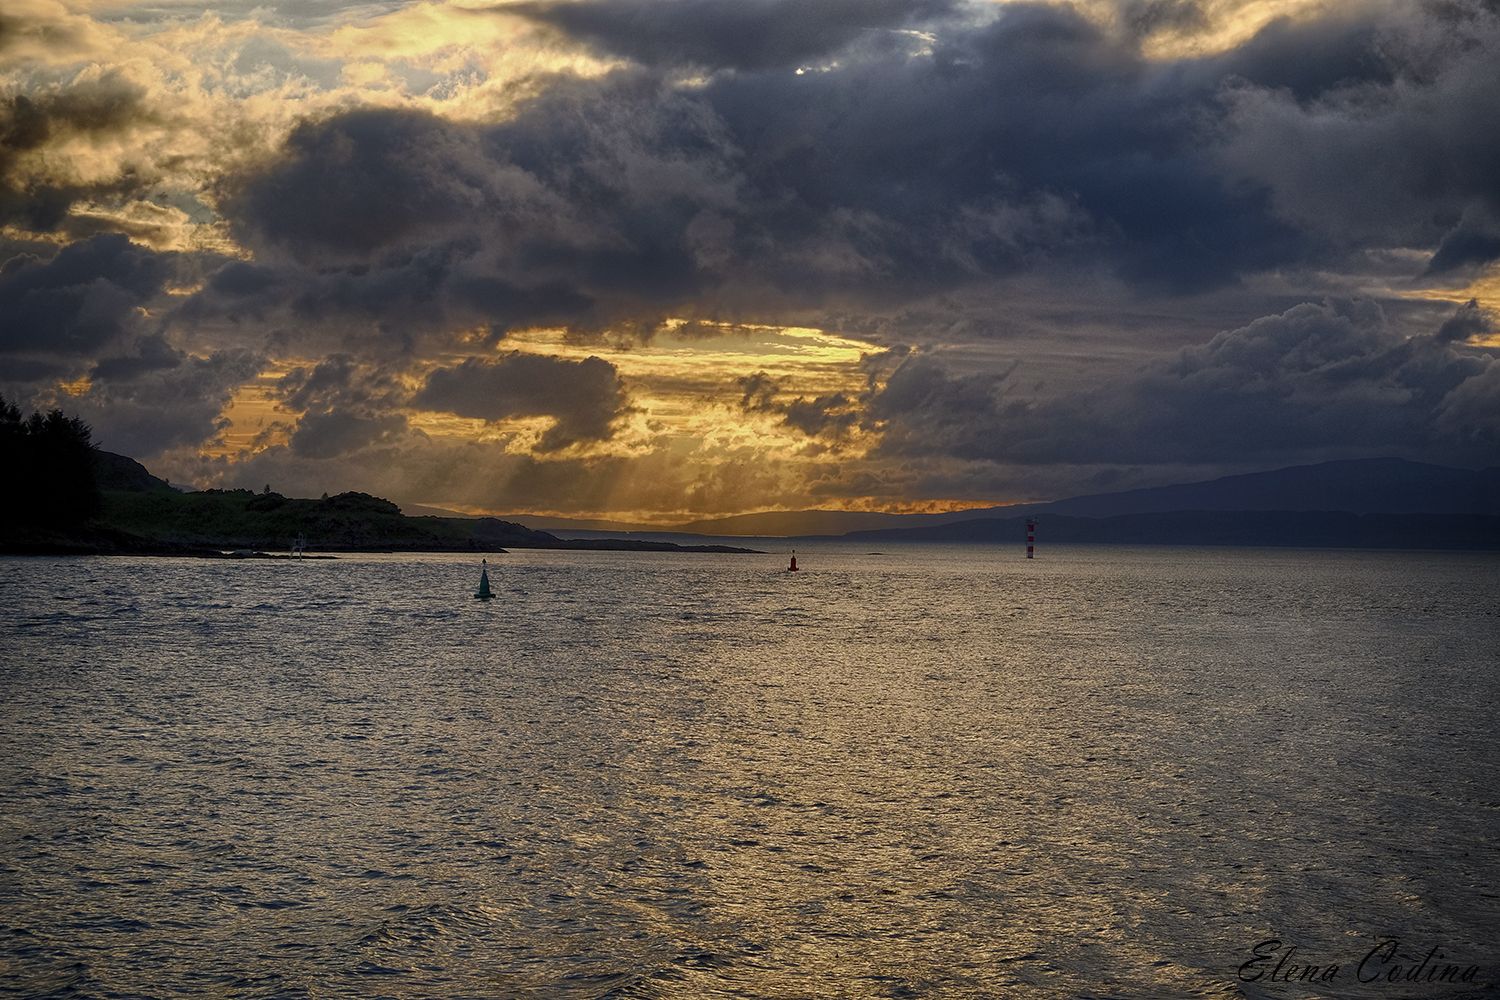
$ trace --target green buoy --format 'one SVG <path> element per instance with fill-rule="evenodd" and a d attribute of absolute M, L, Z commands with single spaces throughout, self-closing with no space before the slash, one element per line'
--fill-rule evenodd
<path fill-rule="evenodd" d="M 482 566 L 481 577 L 478 589 L 473 596 L 480 600 L 487 600 L 492 599 L 494 595 L 491 590 L 487 572 L 487 560 L 482 560 Z"/>

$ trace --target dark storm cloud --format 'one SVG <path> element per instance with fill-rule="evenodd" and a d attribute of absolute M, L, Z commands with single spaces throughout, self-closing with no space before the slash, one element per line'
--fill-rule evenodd
<path fill-rule="evenodd" d="M 241 298 L 263 294 L 278 282 L 278 276 L 270 269 L 241 261 L 233 261 L 213 272 L 207 283 L 213 291 L 229 298 Z"/>
<path fill-rule="evenodd" d="M 173 254 L 161 254 L 135 246 L 122 234 L 103 234 L 86 241 L 70 244 L 45 261 L 29 255 L 17 255 L 0 266 L 0 355 L 26 352 L 65 357 L 87 356 L 118 341 L 122 336 L 138 331 L 143 321 L 138 310 L 160 294 L 173 273 Z"/>
<path fill-rule="evenodd" d="M 836 440 L 840 439 L 859 422 L 859 415 L 855 408 L 855 401 L 841 392 L 816 397 L 810 400 L 802 396 L 786 404 L 784 423 L 811 437 L 822 436 Z"/>
<path fill-rule="evenodd" d="M 1464 304 L 1454 315 L 1445 321 L 1434 335 L 1434 339 L 1440 343 L 1462 342 L 1472 338 L 1494 333 L 1495 325 L 1480 309 L 1477 299 L 1471 299 L 1468 303 Z"/>
<path fill-rule="evenodd" d="M 265 365 L 265 358 L 240 349 L 217 351 L 208 357 L 182 356 L 179 365 L 120 364 L 85 395 L 68 401 L 66 409 L 79 415 L 95 428 L 97 443 L 104 449 L 143 460 L 173 447 L 195 447 L 216 436 L 226 426 L 220 416 L 238 387 L 256 376 Z M 142 356 L 160 349 L 143 344 Z"/>
<path fill-rule="evenodd" d="M 364 415 L 347 409 L 334 408 L 306 413 L 299 420 L 290 440 L 290 449 L 296 456 L 312 459 L 328 459 L 371 446 L 399 440 L 406 434 L 407 419 L 401 414 Z"/>
<path fill-rule="evenodd" d="M 777 378 L 764 371 L 760 371 L 734 380 L 743 392 L 739 407 L 748 412 L 760 412 L 771 411 L 776 407 L 775 396 L 781 392 L 787 377 Z"/>
<path fill-rule="evenodd" d="M 311 368 L 297 367 L 280 379 L 276 390 L 278 397 L 294 410 L 341 407 L 391 409 L 404 404 L 406 393 L 395 372 L 379 366 L 362 365 L 350 354 L 335 354 Z"/>
<path fill-rule="evenodd" d="M 196 315 L 252 310 L 256 293 L 316 323 L 336 324 L 344 317 L 372 317 L 432 328 L 480 322 L 500 334 L 512 326 L 550 323 L 585 327 L 636 316 L 638 302 L 684 299 L 695 287 L 682 234 L 701 205 L 725 200 L 722 158 L 701 152 L 707 137 L 684 144 L 702 110 L 690 102 L 661 98 L 657 84 L 626 83 L 626 99 L 577 101 L 570 86 L 549 100 L 563 103 L 495 128 L 453 124 L 423 113 L 367 109 L 297 130 L 279 160 L 223 186 L 221 208 L 234 220 L 241 239 L 262 249 L 266 261 L 287 256 L 308 266 L 299 269 L 230 265 L 193 307 Z"/>
<path fill-rule="evenodd" d="M 1365 302 L 1300 306 L 1259 320 L 1074 398 L 1040 401 L 1006 396 L 1001 387 L 982 378 L 952 376 L 933 358 L 917 354 L 903 363 L 869 405 L 869 417 L 885 426 L 885 448 L 893 454 L 921 454 L 932 448 L 962 458 L 1011 462 L 1130 463 L 1290 462 L 1342 455 L 1402 454 L 1463 464 L 1492 464 L 1499 443 L 1500 381 L 1494 359 L 1456 353 L 1446 342 L 1452 335 L 1405 338 L 1391 330 L 1377 304 Z M 1467 307 L 1453 321 L 1464 327 Z"/>
<path fill-rule="evenodd" d="M 992 374 L 953 376 L 941 362 L 930 355 L 916 354 L 903 361 L 873 400 L 872 415 L 879 419 L 894 415 L 922 412 L 937 414 L 940 422 L 952 422 L 960 427 L 992 412 L 1000 377 Z"/>
<path fill-rule="evenodd" d="M 1396 81 L 1399 67 L 1386 50 L 1386 39 L 1375 23 L 1356 15 L 1347 17 L 1335 10 L 1325 19 L 1297 21 L 1282 18 L 1271 22 L 1245 43 L 1185 71 L 1216 86 L 1223 81 L 1241 82 L 1278 92 L 1286 92 L 1299 101 L 1313 101 L 1338 90 L 1361 86 L 1388 86 Z"/>
<path fill-rule="evenodd" d="M 304 330 L 341 332 L 352 327 L 382 327 L 399 341 L 405 333 L 442 329 L 455 320 L 453 310 L 444 308 L 443 287 L 473 248 L 438 245 L 375 256 L 369 262 L 346 267 L 305 268 L 283 260 L 257 264 L 234 260 L 209 273 L 202 290 L 173 312 L 173 322 L 189 326 L 224 318 L 240 323 L 290 323 Z"/>
<path fill-rule="evenodd" d="M 172 324 L 186 328 L 227 320 L 249 331 L 269 325 L 279 326 L 278 339 L 298 344 L 298 354 L 356 348 L 373 356 L 414 352 L 421 337 L 483 327 L 496 340 L 512 327 L 543 323 L 564 326 L 590 314 L 591 301 L 558 284 L 525 287 L 496 276 L 482 247 L 474 240 L 391 250 L 369 264 L 335 267 L 305 268 L 284 261 L 272 264 L 230 263 L 209 274 L 203 289 L 171 313 Z"/>
<path fill-rule="evenodd" d="M 810 437 L 823 437 L 838 443 L 859 422 L 858 401 L 842 393 L 825 394 L 811 399 L 802 396 L 786 401 L 775 398 L 785 390 L 790 377 L 775 378 L 762 370 L 735 380 L 736 385 L 742 390 L 741 409 L 747 412 L 761 412 L 781 415 L 783 425 L 795 428 Z"/>
<path fill-rule="evenodd" d="M 416 112 L 371 109 L 350 112 L 328 122 L 302 124 L 287 137 L 281 159 L 269 170 L 240 184 L 225 184 L 220 208 L 233 219 L 242 220 L 248 237 L 288 248 L 304 260 L 329 258 L 364 261 L 388 247 L 442 232 L 483 208 L 491 207 L 491 176 L 498 166 L 485 157 L 472 130 L 453 126 L 432 115 Z"/>
<path fill-rule="evenodd" d="M 740 0 L 731 4 L 718 0 L 575 0 L 561 3 L 526 3 L 506 6 L 503 11 L 550 24 L 613 55 L 629 57 L 647 65 L 690 66 L 752 70 L 792 66 L 803 60 L 815 60 L 837 51 L 871 29 L 893 29 L 950 11 L 954 0 L 825 0 L 816 4 L 800 0 Z"/>
<path fill-rule="evenodd" d="M 923 33 L 798 33 L 798 23 L 843 24 L 841 4 L 739 4 L 710 0 L 670 4 L 633 1 L 527 9 L 602 46 L 656 63 L 692 58 L 719 72 L 686 87 L 667 69 L 635 67 L 594 79 L 559 78 L 503 124 L 452 123 L 420 111 L 360 109 L 298 127 L 276 157 L 219 185 L 218 205 L 242 240 L 262 251 L 262 265 L 234 265 L 211 283 L 199 308 L 242 309 L 257 295 L 290 304 L 308 321 L 335 324 L 341 316 L 398 317 L 411 324 L 486 322 L 497 332 L 534 323 L 589 328 L 680 313 L 726 319 L 851 301 L 892 303 L 1039 267 L 1110 271 L 1147 293 L 1198 293 L 1271 269 L 1332 266 L 1369 248 L 1445 245 L 1433 266 L 1486 260 L 1495 237 L 1476 208 L 1495 187 L 1497 16 L 1475 6 L 1463 29 L 1470 39 L 1435 70 L 1426 67 L 1435 22 L 1419 12 L 1294 25 L 1277 21 L 1232 53 L 1159 65 L 1141 57 L 1139 33 L 1181 23 L 1189 11 L 1155 5 L 1133 7 L 1137 33 L 1111 34 L 1067 7 L 1007 3 L 985 23 L 941 4 L 870 7 L 870 22 L 920 25 Z M 792 73 L 779 32 L 730 45 L 715 32 L 743 18 L 780 24 L 798 54 L 835 60 L 819 71 Z M 1370 208 L 1389 195 L 1396 200 L 1390 225 Z M 271 282 L 272 259 L 301 262 Z"/>
<path fill-rule="evenodd" d="M 139 338 L 134 345 L 135 354 L 110 357 L 100 360 L 90 372 L 90 379 L 97 381 L 113 381 L 133 379 L 148 372 L 177 368 L 183 364 L 185 353 L 171 347 L 163 336 L 157 334 Z"/>
<path fill-rule="evenodd" d="M 1500 209 L 1500 105 L 1493 99 L 1500 69 L 1500 12 L 1490 4 L 1457 1 L 1443 4 L 1399 5 L 1375 23 L 1377 53 L 1387 70 L 1348 78 L 1309 99 L 1285 87 L 1226 84 L 1221 128 L 1223 161 L 1230 172 L 1267 190 L 1278 213 L 1322 234 L 1327 241 L 1346 246 L 1400 246 L 1439 250 L 1434 271 L 1493 258 L 1495 232 L 1488 222 Z"/>
<path fill-rule="evenodd" d="M 1470 265 L 1485 264 L 1500 257 L 1500 223 L 1492 212 L 1482 206 L 1471 205 L 1455 227 L 1443 239 L 1426 270 L 1427 275 L 1442 275 Z"/>
<path fill-rule="evenodd" d="M 101 79 L 51 91 L 16 96 L 0 104 L 0 222 L 39 232 L 52 232 L 64 221 L 74 203 L 83 199 L 115 196 L 139 190 L 146 182 L 127 167 L 109 180 L 81 183 L 64 177 L 42 180 L 21 176 L 21 165 L 45 153 L 49 146 L 79 136 L 97 139 L 109 136 L 152 118 L 143 89 L 112 74 Z"/>
<path fill-rule="evenodd" d="M 719 74 L 696 95 L 720 125 L 737 185 L 734 206 L 693 217 L 702 231 L 719 224 L 713 248 L 762 281 L 792 295 L 912 295 L 1051 262 L 1100 263 L 1142 289 L 1184 294 L 1225 286 L 1264 269 L 1330 264 L 1367 246 L 1432 246 L 1472 202 L 1494 203 L 1500 168 L 1500 105 L 1491 98 L 1500 60 L 1500 16 L 1482 5 L 1458 3 L 1437 8 L 1270 24 L 1247 43 L 1221 55 L 1158 65 L 1141 58 L 1137 37 L 1112 35 L 1065 6 L 1008 3 L 985 25 L 931 11 L 924 45 L 828 49 L 843 60 L 829 72 L 760 71 Z M 1148 22 L 1192 20 L 1189 4 L 1129 7 Z M 1484 255 L 1494 232 L 1461 243 L 1464 260 Z M 1327 191 L 1338 197 L 1310 212 L 1303 195 Z M 1380 222 L 1386 199 L 1401 203 L 1394 226 Z M 556 148 L 533 128 L 532 148 Z M 1454 219 L 1434 229 L 1434 212 Z"/>
<path fill-rule="evenodd" d="M 614 366 L 594 356 L 580 362 L 514 352 L 493 362 L 471 357 L 457 367 L 434 370 L 412 401 L 415 406 L 491 421 L 517 417 L 551 416 L 557 423 L 545 433 L 538 447 L 544 451 L 554 451 L 585 440 L 603 441 L 613 436 L 613 422 L 629 410 L 627 394 Z"/>
<path fill-rule="evenodd" d="M 1009 205 L 1046 191 L 1066 200 L 1076 215 L 1064 225 L 1042 226 L 1031 242 L 1043 256 L 1064 254 L 1074 246 L 1141 288 L 1175 293 L 1194 292 L 1234 283 L 1244 274 L 1301 260 L 1316 249 L 1316 241 L 1274 215 L 1265 187 L 1236 183 L 1225 175 L 1215 155 L 1212 125 L 1218 114 L 1218 92 L 1232 70 L 1190 63 L 1160 66 L 1148 63 L 1128 40 L 1113 36 L 1066 7 L 1014 4 L 983 29 L 943 36 L 934 48 L 931 68 L 918 62 L 898 80 L 875 82 L 868 123 L 857 147 L 856 177 L 882 178 L 891 191 L 902 181 L 927 193 L 926 204 L 941 211 L 996 200 Z M 1033 263 L 1033 256 L 1004 241 L 974 241 L 976 259 L 988 273 Z"/>
<path fill-rule="evenodd" d="M 298 367 L 280 379 L 275 392 L 290 410 L 304 411 L 293 429 L 288 446 L 296 456 L 312 459 L 328 459 L 375 445 L 385 445 L 400 441 L 407 433 L 407 417 L 392 411 L 405 404 L 408 394 L 394 371 L 383 366 L 362 364 L 349 354 L 336 354 L 310 368 Z"/>

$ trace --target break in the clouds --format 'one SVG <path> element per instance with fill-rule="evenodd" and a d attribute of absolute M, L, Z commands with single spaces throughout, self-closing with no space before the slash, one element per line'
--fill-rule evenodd
<path fill-rule="evenodd" d="M 228 6 L 216 14 L 124 4 L 102 17 L 81 0 L 19 0 L 0 20 L 0 391 L 85 414 L 104 443 L 203 484 L 301 484 L 500 512 L 530 510 L 659 518 L 814 505 L 895 508 L 1004 501 L 1357 455 L 1399 455 L 1481 466 L 1497 456 L 1493 306 L 1500 256 L 1500 13 L 1489 3 L 973 3 L 954 0 L 588 0 L 481 4 Z"/>

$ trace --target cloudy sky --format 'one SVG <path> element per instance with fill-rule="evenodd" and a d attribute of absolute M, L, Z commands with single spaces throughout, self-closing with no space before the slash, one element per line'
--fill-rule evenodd
<path fill-rule="evenodd" d="M 1500 4 L 1493 0 L 1368 3 L 1300 0 L 560 0 L 418 2 L 315 0 L 5 0 L 0 27 L 0 394 L 29 408 L 59 406 L 91 423 L 96 441 L 177 482 L 314 495 L 351 489 L 461 511 L 599 516 L 661 524 L 767 509 L 941 510 L 1116 490 L 1341 458 L 1392 455 L 1472 468 L 1500 461 Z"/>

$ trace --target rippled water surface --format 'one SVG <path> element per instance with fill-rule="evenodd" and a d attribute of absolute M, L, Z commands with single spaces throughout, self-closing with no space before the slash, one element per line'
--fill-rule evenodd
<path fill-rule="evenodd" d="M 1493 554 L 1059 547 L 1028 563 L 1013 549 L 829 546 L 798 551 L 803 572 L 786 574 L 782 556 L 523 551 L 490 558 L 497 601 L 475 602 L 476 560 L 449 556 L 350 556 L 331 562 L 146 559 L 0 559 L 0 995 L 48 997 L 948 998 L 1494 996 L 1500 976 L 1500 562 Z M 1259 943 L 1274 939 L 1286 961 L 1241 968 Z M 1436 949 L 1414 981 L 1357 981 L 1414 967 Z M 1439 966 L 1473 971 L 1459 984 L 1433 977 Z"/>

